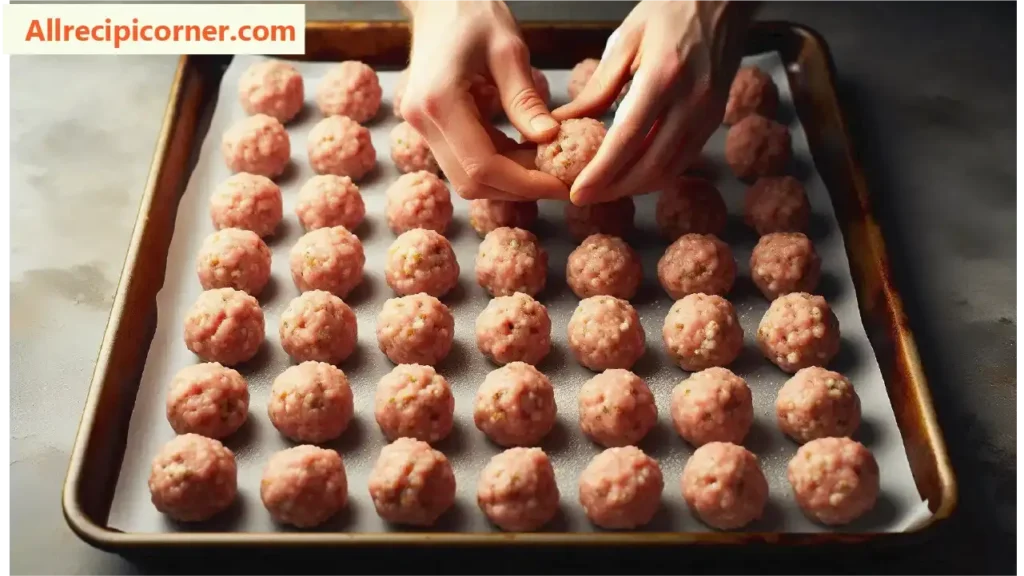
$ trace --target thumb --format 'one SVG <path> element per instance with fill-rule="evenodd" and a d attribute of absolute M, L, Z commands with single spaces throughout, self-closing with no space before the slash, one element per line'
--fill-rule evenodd
<path fill-rule="evenodd" d="M 534 83 L 528 50 L 521 39 L 516 38 L 499 44 L 490 52 L 490 69 L 501 98 L 502 105 L 510 122 L 530 141 L 541 142 L 552 139 L 556 134 L 559 124 L 551 115 L 549 109 L 539 93 Z"/>

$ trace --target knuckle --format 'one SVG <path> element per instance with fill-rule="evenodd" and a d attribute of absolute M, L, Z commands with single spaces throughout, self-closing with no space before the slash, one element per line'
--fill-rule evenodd
<path fill-rule="evenodd" d="M 507 105 L 510 109 L 525 112 L 541 112 L 544 108 L 543 102 L 535 90 L 530 88 L 524 88 L 515 93 L 508 101 Z"/>
<path fill-rule="evenodd" d="M 484 185 L 488 171 L 486 163 L 478 162 L 466 162 L 463 166 L 463 170 L 465 173 L 468 181 L 466 185 L 482 187 Z"/>
<path fill-rule="evenodd" d="M 461 185 L 456 187 L 457 194 L 464 199 L 469 200 L 475 200 L 482 197 L 483 187 L 477 184 L 471 183 L 464 183 Z"/>
<path fill-rule="evenodd" d="M 526 44 L 521 38 L 514 36 L 506 36 L 506 37 L 496 40 L 494 46 L 494 52 L 497 57 L 502 60 L 511 62 L 527 60 L 529 52 Z"/>

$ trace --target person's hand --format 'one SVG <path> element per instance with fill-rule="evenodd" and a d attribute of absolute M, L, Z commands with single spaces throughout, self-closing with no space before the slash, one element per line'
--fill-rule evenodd
<path fill-rule="evenodd" d="M 515 200 L 546 198 L 568 198 L 568 188 L 557 179 L 534 169 L 535 144 L 552 138 L 559 128 L 534 86 L 527 48 L 507 7 L 501 2 L 431 2 L 405 2 L 412 17 L 413 33 L 408 83 L 401 105 L 401 114 L 427 141 L 441 169 L 460 195 L 470 199 L 481 198 Z M 483 82 L 496 86 L 502 107 L 511 122 L 528 141 L 521 145 L 494 128 L 478 108 L 474 98 Z"/>
<path fill-rule="evenodd" d="M 574 182 L 571 193 L 572 203 L 585 205 L 657 190 L 667 181 L 679 175 L 699 154 L 705 143 L 722 121 L 728 89 L 739 63 L 752 6 L 744 2 L 711 2 L 646 0 L 639 3 L 612 36 L 600 63 L 588 84 L 574 101 L 554 111 L 554 116 L 559 119 L 601 115 L 611 106 L 633 74 L 629 89 L 617 109 L 614 122 L 595 157 Z"/>

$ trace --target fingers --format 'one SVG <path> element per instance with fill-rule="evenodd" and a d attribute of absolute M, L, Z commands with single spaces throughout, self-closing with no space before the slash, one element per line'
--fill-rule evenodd
<path fill-rule="evenodd" d="M 573 101 L 553 111 L 553 116 L 560 121 L 571 118 L 601 116 L 614 103 L 628 79 L 630 68 L 636 56 L 638 47 L 638 39 L 636 34 L 616 31 L 618 37 L 610 39 L 600 63 L 584 89 Z"/>
<path fill-rule="evenodd" d="M 521 39 L 513 36 L 507 39 L 495 42 L 488 56 L 490 70 L 501 97 L 502 105 L 511 123 L 528 139 L 535 142 L 550 140 L 558 130 L 558 124 L 551 116 L 547 106 L 538 93 L 534 85 L 527 47 Z"/>

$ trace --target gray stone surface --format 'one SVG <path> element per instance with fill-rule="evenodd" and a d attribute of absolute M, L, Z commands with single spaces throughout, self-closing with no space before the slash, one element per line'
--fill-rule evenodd
<path fill-rule="evenodd" d="M 1016 499 L 1016 338 L 1015 259 L 1016 214 L 1014 5 L 1006 4 L 767 3 L 761 16 L 805 23 L 825 35 L 836 61 L 840 93 L 889 247 L 896 279 L 907 305 L 960 482 L 960 508 L 952 521 L 925 540 L 894 550 L 806 550 L 803 558 L 756 549 L 724 556 L 710 551 L 672 552 L 601 550 L 585 555 L 551 551 L 517 555 L 502 568 L 601 571 L 635 569 L 634 562 L 650 562 L 650 569 L 757 571 L 860 571 L 1005 572 L 1013 570 Z M 126 560 L 81 544 L 65 525 L 58 502 L 71 446 L 145 181 L 176 57 L 12 57 L 11 62 L 11 275 L 11 490 L 11 570 L 16 573 L 114 573 L 237 570 L 345 570 L 355 558 L 388 563 L 393 569 L 423 571 L 424 562 L 458 561 L 460 567 L 497 570 L 492 555 L 479 551 L 355 554 L 318 556 L 297 567 L 260 554 L 254 566 L 238 555 L 211 556 L 194 553 Z M 618 2 L 564 3 L 518 2 L 512 7 L 521 19 L 621 19 L 631 4 Z M 399 15 L 393 4 L 378 2 L 329 3 L 309 3 L 309 18 L 392 19 Z"/>

